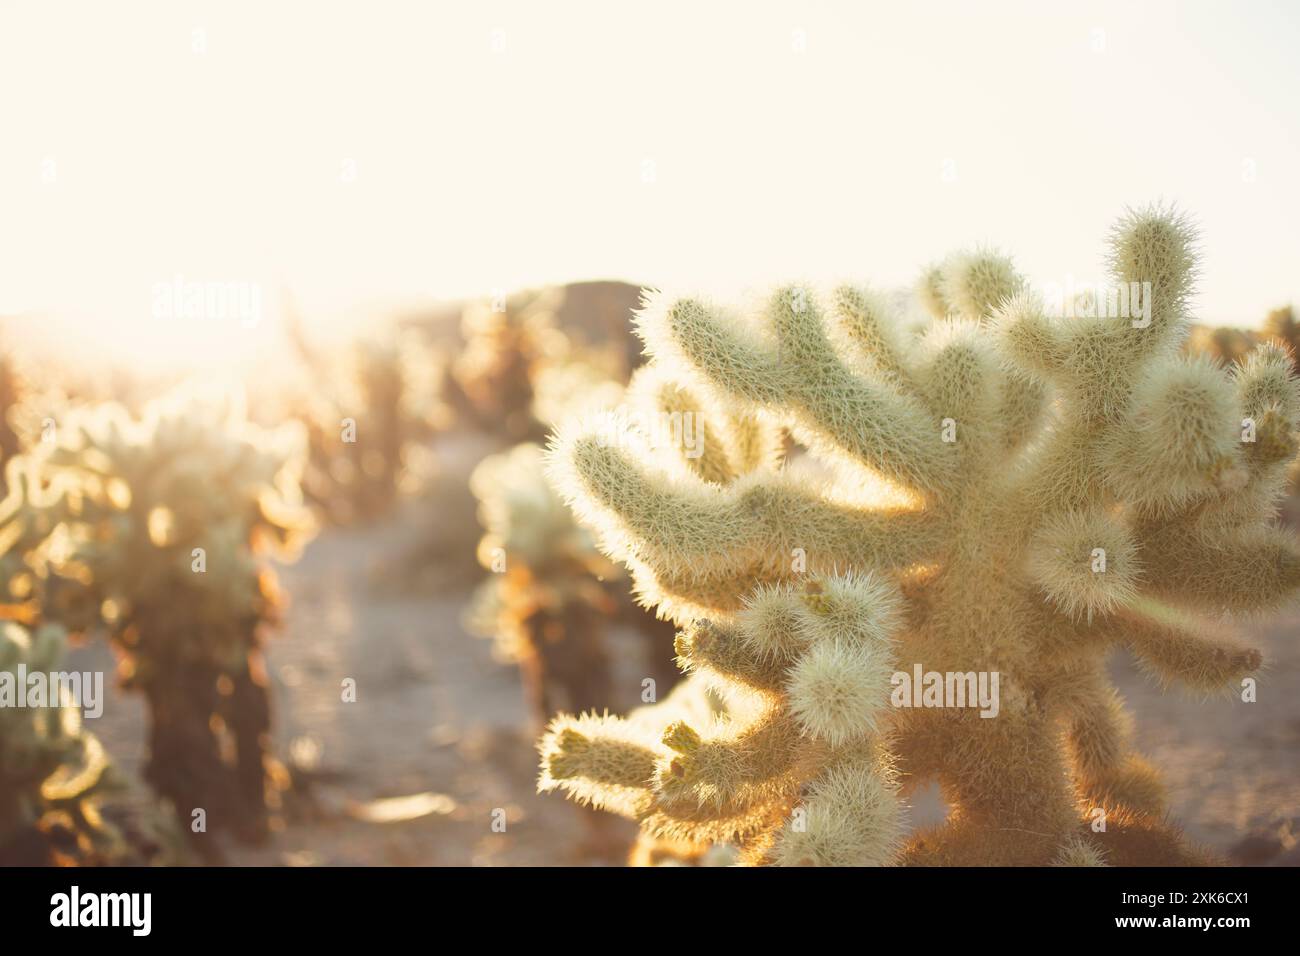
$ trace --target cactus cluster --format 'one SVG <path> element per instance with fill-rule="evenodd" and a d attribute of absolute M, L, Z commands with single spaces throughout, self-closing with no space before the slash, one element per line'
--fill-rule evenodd
<path fill-rule="evenodd" d="M 150 714 L 148 780 L 187 819 L 201 807 L 210 826 L 255 836 L 265 830 L 270 708 L 260 645 L 281 604 L 267 555 L 292 556 L 313 526 L 297 486 L 304 459 L 302 432 L 293 426 L 270 432 L 247 422 L 239 401 L 180 393 L 150 404 L 139 421 L 112 403 L 78 409 L 59 422 L 55 434 L 9 463 L 9 495 L 0 505 L 0 553 L 4 553 L 7 600 L 34 620 L 59 623 L 76 633 L 104 628 L 118 653 L 121 681 L 147 698 Z"/>
<path fill-rule="evenodd" d="M 84 729 L 79 709 L 71 702 L 46 700 L 40 707 L 0 707 L 0 865 L 136 865 L 181 859 L 174 829 L 146 805 L 123 819 L 119 807 L 128 789 L 96 737 Z M 0 672 L 7 672 L 16 681 L 21 674 L 56 672 L 62 670 L 65 645 L 64 631 L 58 625 L 46 624 L 32 631 L 14 622 L 0 623 Z"/>
<path fill-rule="evenodd" d="M 1183 216 L 1157 207 L 1128 212 L 1113 228 L 1108 265 L 1113 282 L 1147 290 L 1144 315 L 1051 316 L 1006 258 L 987 250 L 953 255 L 923 276 L 919 297 L 934 316 L 919 335 L 909 331 L 891 299 L 866 287 L 780 287 L 754 309 L 729 309 L 702 297 L 650 296 L 637 321 L 651 361 L 644 390 L 662 415 L 693 413 L 702 420 L 702 455 L 606 414 L 562 428 L 551 450 L 551 475 L 609 554 L 630 566 L 643 599 L 684 626 L 680 652 L 687 667 L 712 670 L 764 702 L 753 721 L 734 720 L 718 732 L 588 715 L 558 720 L 543 742 L 543 784 L 639 818 L 654 833 L 734 838 L 752 862 L 894 861 L 914 865 L 1093 863 L 1156 865 L 1205 861 L 1167 820 L 1159 776 L 1131 746 L 1130 719 L 1104 668 L 1111 649 L 1126 648 L 1159 682 L 1230 695 L 1261 665 L 1261 655 L 1233 636 L 1235 617 L 1281 605 L 1300 588 L 1300 547 L 1274 520 L 1300 418 L 1300 393 L 1285 349 L 1264 345 L 1230 371 L 1182 354 L 1196 265 L 1195 234 Z M 996 715 L 940 697 L 937 706 L 881 706 L 886 658 L 902 672 L 1000 676 Z M 936 780 L 950 808 L 945 823 L 895 844 L 888 810 L 893 772 L 905 794 Z M 783 427 L 824 467 L 779 462 Z"/>

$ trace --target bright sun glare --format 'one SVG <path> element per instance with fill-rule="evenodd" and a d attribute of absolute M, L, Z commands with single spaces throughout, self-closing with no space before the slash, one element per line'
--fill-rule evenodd
<path fill-rule="evenodd" d="M 1300 91 L 1296 12 L 1282 4 L 1227 19 L 1214 4 L 1001 4 L 999 16 L 965 4 L 849 5 L 733 5 L 659 4 L 653 19 L 586 2 L 556 11 L 528 3 L 337 8 L 316 3 L 154 3 L 123 32 L 111 6 L 79 5 L 74 30 L 58 3 L 9 3 L 0 14 L 0 88 L 5 146 L 0 159 L 0 306 L 11 335 L 43 334 L 63 352 L 135 362 L 207 364 L 257 360 L 282 347 L 280 302 L 287 291 L 319 330 L 396 303 L 414 304 L 593 276 L 732 289 L 774 274 L 909 284 L 920 265 L 958 245 L 982 241 L 1017 248 L 1021 270 L 1044 281 L 1096 278 L 1094 251 L 1121 204 L 1171 198 L 1196 215 L 1208 235 L 1199 316 L 1212 323 L 1254 325 L 1268 309 L 1299 297 L 1300 142 L 1289 128 Z M 260 316 L 157 308 L 157 288 L 175 283 L 241 284 L 260 295 Z"/>

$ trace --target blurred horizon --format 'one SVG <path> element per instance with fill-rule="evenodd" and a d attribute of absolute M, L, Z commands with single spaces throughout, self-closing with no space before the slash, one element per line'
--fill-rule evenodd
<path fill-rule="evenodd" d="M 921 3 L 899 8 L 836 3 L 658 4 L 653 19 L 586 2 L 550 8 L 509 1 L 458 7 L 187 2 L 143 3 L 129 30 L 114 7 L 60 2 L 0 4 L 0 311 L 9 338 L 25 323 L 68 356 L 220 365 L 281 347 L 281 295 L 287 293 L 318 335 L 356 329 L 386 311 L 594 278 L 730 292 L 774 281 L 850 278 L 886 286 L 908 285 L 928 261 L 980 242 L 1006 250 L 1035 284 L 1099 279 L 1107 227 L 1127 206 L 1169 200 L 1193 216 L 1203 229 L 1203 267 L 1195 318 L 1215 325 L 1257 326 L 1269 309 L 1299 300 L 1300 139 L 1292 130 L 1300 86 L 1300 9 L 1278 2 L 1141 4 Z M 261 295 L 259 322 L 186 320 L 156 307 L 156 288 L 174 281 L 245 284 Z"/>

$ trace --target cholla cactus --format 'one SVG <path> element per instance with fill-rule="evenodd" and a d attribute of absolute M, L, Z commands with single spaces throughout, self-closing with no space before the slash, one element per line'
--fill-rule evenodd
<path fill-rule="evenodd" d="M 709 676 L 728 692 L 732 713 L 699 729 L 667 708 L 671 721 L 658 725 L 642 713 L 632 720 L 590 715 L 556 718 L 542 743 L 542 791 L 560 787 L 579 800 L 638 819 L 651 836 L 697 844 L 741 842 L 745 861 L 801 865 L 877 865 L 892 859 L 900 830 L 890 759 L 879 738 L 879 721 L 888 705 L 894 634 L 900 619 L 901 599 L 894 586 L 867 576 L 814 577 L 803 590 L 785 584 L 758 589 L 734 622 L 697 621 L 678 636 L 678 655 L 687 668 Z"/>
<path fill-rule="evenodd" d="M 1207 355 L 1227 368 L 1240 362 L 1257 346 L 1258 337 L 1248 330 L 1231 327 L 1219 327 L 1196 325 L 1191 330 L 1187 345 L 1187 352 L 1194 354 Z"/>
<path fill-rule="evenodd" d="M 112 820 L 118 809 L 105 801 L 121 801 L 127 790 L 99 741 L 82 727 L 80 712 L 72 702 L 45 700 L 43 706 L 0 707 L 0 865 L 132 865 L 178 859 L 174 834 L 154 816 L 120 825 Z M 14 622 L 0 624 L 0 671 L 14 676 L 60 672 L 65 648 L 64 632 L 57 625 L 45 625 L 32 632 Z"/>
<path fill-rule="evenodd" d="M 125 686 L 142 691 L 150 705 L 150 760 L 145 775 L 188 822 L 192 809 L 203 808 L 213 828 L 232 826 L 251 836 L 265 825 L 266 752 L 271 718 L 260 645 L 266 628 L 276 622 L 279 602 L 273 574 L 262 559 L 270 549 L 291 556 L 312 526 L 296 484 L 303 464 L 302 433 L 293 427 L 270 433 L 246 422 L 237 402 L 180 397 L 152 404 L 138 422 L 112 403 L 81 410 L 59 424 L 56 441 L 41 443 L 9 465 L 10 496 L 0 505 L 0 541 L 11 565 L 19 555 L 28 569 L 11 574 L 8 597 L 77 632 L 103 625 L 121 655 L 120 670 Z"/>
<path fill-rule="evenodd" d="M 938 779 L 951 810 L 945 825 L 912 838 L 899 858 L 913 864 L 1174 863 L 1200 859 L 1163 820 L 1164 798 L 1155 771 L 1130 749 L 1126 713 L 1103 668 L 1108 650 L 1126 646 L 1160 682 L 1229 693 L 1262 663 L 1259 652 L 1241 645 L 1210 617 L 1276 607 L 1300 588 L 1300 550 L 1272 520 L 1295 441 L 1300 400 L 1285 352 L 1265 346 L 1231 373 L 1179 354 L 1195 265 L 1194 236 L 1182 217 L 1158 208 L 1128 214 L 1114 227 L 1109 262 L 1114 281 L 1145 290 L 1141 317 L 1049 318 L 1006 260 L 987 252 L 952 257 L 922 284 L 937 319 L 918 339 L 903 332 L 885 298 L 862 288 L 840 286 L 824 301 L 797 285 L 776 290 L 756 321 L 698 298 L 651 297 L 638 321 L 652 361 L 676 387 L 675 406 L 704 412 L 705 453 L 694 460 L 607 417 L 566 428 L 552 451 L 555 478 L 609 551 L 632 567 L 644 599 L 688 625 L 685 652 L 690 663 L 700 640 L 732 667 L 771 668 L 751 621 L 756 600 L 800 576 L 852 571 L 854 580 L 893 581 L 902 593 L 896 658 L 903 670 L 1001 677 L 996 717 L 961 706 L 894 707 L 884 720 L 907 785 Z M 560 723 L 547 741 L 543 785 L 566 781 L 578 796 L 642 815 L 647 788 L 699 785 L 724 750 L 677 728 L 664 742 L 625 734 L 620 723 L 587 717 Z M 787 726 L 779 741 L 754 737 L 720 764 L 747 768 L 749 787 L 763 787 L 788 767 L 777 757 L 814 748 L 812 728 Z M 782 423 L 835 468 L 836 479 L 818 483 L 767 464 L 737 469 L 738 460 L 766 458 L 772 424 Z M 673 759 L 648 760 L 657 746 L 677 748 Z M 1091 832 L 1096 808 L 1106 813 L 1105 832 Z"/>
<path fill-rule="evenodd" d="M 499 657 L 520 664 L 529 698 L 539 722 L 544 722 L 560 705 L 579 710 L 609 706 L 612 681 L 604 631 L 615 605 L 598 580 L 613 569 L 544 480 L 541 446 L 523 443 L 507 452 L 485 458 L 472 473 L 469 486 L 479 501 L 479 517 L 486 530 L 477 550 L 481 565 L 493 572 L 477 591 L 469 625 L 480 634 L 494 638 Z"/>
<path fill-rule="evenodd" d="M 443 388 L 443 361 L 414 332 L 355 342 L 344 361 L 332 361 L 309 345 L 299 322 L 291 324 L 292 340 L 311 378 L 311 388 L 291 401 L 292 413 L 307 429 L 309 456 L 302 480 L 304 495 L 319 512 L 338 525 L 385 514 L 401 492 L 416 487 L 427 469 L 429 454 L 421 455 L 421 448 L 445 423 L 448 410 L 438 398 Z"/>
<path fill-rule="evenodd" d="M 1297 322 L 1293 307 L 1289 305 L 1269 311 L 1259 331 L 1233 327 L 1193 326 L 1187 344 L 1189 353 L 1207 355 L 1226 366 L 1243 362 L 1252 350 L 1262 343 L 1271 342 L 1284 349 L 1291 355 L 1293 367 L 1299 369 L 1297 348 L 1300 348 L 1300 322 Z"/>
<path fill-rule="evenodd" d="M 536 375 L 548 357 L 567 346 L 564 334 L 555 325 L 555 310 L 564 295 L 560 288 L 519 293 L 502 302 L 468 304 L 461 320 L 465 346 L 454 363 L 448 381 L 450 402 L 476 421 L 481 428 L 519 440 L 541 433 L 531 411 Z"/>
<path fill-rule="evenodd" d="M 1194 326 L 1188 342 L 1188 352 L 1204 355 L 1226 366 L 1245 363 L 1253 350 L 1265 344 L 1282 349 L 1290 355 L 1293 374 L 1300 374 L 1300 324 L 1296 320 L 1294 310 L 1290 305 L 1269 311 L 1259 332 L 1228 327 Z M 1294 528 L 1299 523 L 1295 493 L 1300 484 L 1300 460 L 1291 463 L 1288 475 L 1288 496 L 1282 507 L 1283 518 Z"/>

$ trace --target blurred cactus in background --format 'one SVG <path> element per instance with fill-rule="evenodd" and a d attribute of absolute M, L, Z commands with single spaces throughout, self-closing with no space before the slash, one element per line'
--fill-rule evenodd
<path fill-rule="evenodd" d="M 545 481 L 540 445 L 526 443 L 483 459 L 471 475 L 470 488 L 479 501 L 479 517 L 486 531 L 478 546 L 479 563 L 491 573 L 475 592 L 465 624 L 473 632 L 493 639 L 496 658 L 519 665 L 536 732 L 556 709 L 604 711 L 613 701 L 613 681 L 607 635 L 617 604 L 599 579 L 614 570 Z M 590 834 L 578 854 L 600 856 L 624 852 L 604 819 L 591 813 L 583 816 Z"/>
<path fill-rule="evenodd" d="M 343 525 L 377 518 L 389 512 L 402 490 L 412 490 L 433 466 L 425 445 L 448 421 L 449 410 L 442 402 L 444 366 L 436 351 L 414 331 L 354 342 L 342 361 L 321 352 L 308 341 L 299 315 L 288 305 L 287 333 L 308 374 L 310 385 L 292 402 L 290 411 L 307 429 L 308 457 L 302 480 L 304 496 L 329 523 Z"/>
<path fill-rule="evenodd" d="M 1289 305 L 1269 311 L 1259 331 L 1232 327 L 1218 327 L 1199 325 L 1192 327 L 1187 346 L 1188 352 L 1207 356 L 1228 367 L 1241 362 L 1259 345 L 1271 342 L 1283 348 L 1291 356 L 1293 366 L 1300 374 L 1300 322 L 1297 322 L 1293 308 Z"/>
<path fill-rule="evenodd" d="M 1300 323 L 1297 319 L 1294 309 L 1290 304 L 1273 310 L 1266 316 L 1261 333 L 1265 339 L 1278 342 L 1287 349 L 1292 359 L 1293 366 L 1300 374 Z"/>
<path fill-rule="evenodd" d="M 513 441 L 541 437 L 541 427 L 532 414 L 535 378 L 546 358 L 565 346 L 565 335 L 555 327 L 554 311 L 563 298 L 563 289 L 548 289 L 518 293 L 502 301 L 469 303 L 462 314 L 462 334 L 466 343 L 453 364 L 447 382 L 447 399 L 460 415 L 476 423 L 481 430 L 497 433 Z"/>
<path fill-rule="evenodd" d="M 599 409 L 630 408 L 629 404 L 646 401 L 638 393 L 644 390 L 647 377 L 633 374 L 633 391 L 619 377 L 625 365 L 618 350 L 602 351 L 570 344 L 564 361 L 556 361 L 541 368 L 537 375 L 533 406 L 536 419 L 551 429 L 577 415 Z M 680 676 L 673 662 L 673 645 L 675 630 L 671 623 L 657 618 L 638 603 L 622 568 L 603 559 L 602 581 L 616 605 L 613 616 L 618 623 L 635 631 L 644 642 L 646 677 L 653 679 L 656 695 L 665 694 L 673 688 Z M 542 714 L 543 724 L 550 715 Z"/>
<path fill-rule="evenodd" d="M 46 700 L 43 706 L 0 706 L 0 865 L 136 865 L 184 863 L 183 841 L 177 827 L 149 803 L 133 796 L 94 735 L 83 729 L 80 709 L 71 701 Z M 59 625 L 46 624 L 33 631 L 11 622 L 0 624 L 0 671 L 13 676 L 62 672 L 65 637 Z"/>
<path fill-rule="evenodd" d="M 10 575 L 8 601 L 31 608 L 36 619 L 61 623 L 76 633 L 105 628 L 118 655 L 123 684 L 145 695 L 150 712 L 148 780 L 188 824 L 194 811 L 203 809 L 208 825 L 254 839 L 266 830 L 270 704 L 260 646 L 282 605 L 267 556 L 293 557 L 314 526 L 297 484 L 305 461 L 304 435 L 295 425 L 269 431 L 247 423 L 239 401 L 180 394 L 150 404 L 139 421 L 111 403 L 76 410 L 58 424 L 57 434 L 9 463 L 9 495 L 0 508 L 0 543 L 10 563 L 20 555 L 27 570 Z"/>
<path fill-rule="evenodd" d="M 776 290 L 757 319 L 697 298 L 650 297 L 638 321 L 657 376 L 660 420 L 696 416 L 702 444 L 605 413 L 563 428 L 551 451 L 554 478 L 609 554 L 630 566 L 644 599 L 686 626 L 683 657 L 694 667 L 705 653 L 794 700 L 794 690 L 751 624 L 759 595 L 789 595 L 800 575 L 848 574 L 897 587 L 902 599 L 896 658 L 904 671 L 1001 676 L 996 717 L 969 706 L 899 706 L 877 717 L 879 683 L 829 649 L 813 671 L 828 689 L 776 746 L 771 738 L 714 740 L 672 725 L 661 740 L 594 717 L 559 719 L 543 744 L 543 788 L 557 785 L 670 833 L 675 812 L 792 804 L 788 764 L 771 758 L 845 740 L 840 710 L 882 722 L 908 789 L 937 779 L 951 809 L 944 825 L 910 838 L 898 859 L 909 864 L 1006 865 L 1072 862 L 1155 865 L 1205 861 L 1166 820 L 1163 790 L 1156 773 L 1130 746 L 1128 715 L 1103 666 L 1111 648 L 1126 647 L 1161 682 L 1232 695 L 1261 664 L 1261 654 L 1231 637 L 1231 616 L 1279 607 L 1300 589 L 1300 547 L 1274 520 L 1288 464 L 1295 457 L 1300 398 L 1286 351 L 1265 345 L 1231 372 L 1181 355 L 1196 259 L 1194 235 L 1180 216 L 1156 207 L 1126 215 L 1113 229 L 1109 263 L 1113 282 L 1141 290 L 1146 315 L 1050 317 L 1004 258 L 988 251 L 952 256 L 921 284 L 934 321 L 919 338 L 903 329 L 888 299 L 867 289 L 843 285 L 824 300 L 799 285 Z M 842 862 L 830 851 L 852 818 L 808 813 L 808 831 L 795 843 L 771 842 L 769 825 L 725 823 L 751 860 Z M 777 466 L 776 425 L 785 425 L 827 464 L 832 479 L 819 484 Z M 874 791 L 856 803 L 861 835 L 880 832 Z M 869 767 L 863 755 L 850 781 L 834 782 L 836 794 L 864 784 Z M 742 772 L 743 791 L 729 792 L 721 774 Z M 770 805 L 752 795 L 781 792 Z"/>
<path fill-rule="evenodd" d="M 1288 305 L 1271 311 L 1266 317 L 1261 329 L 1257 331 L 1227 327 L 1194 326 L 1186 347 L 1190 353 L 1205 356 L 1227 367 L 1244 364 L 1255 349 L 1266 344 L 1283 349 L 1290 358 L 1293 374 L 1300 375 L 1300 324 L 1296 320 L 1293 308 Z M 1282 517 L 1292 528 L 1300 528 L 1300 503 L 1295 494 L 1300 484 L 1300 460 L 1290 466 L 1288 473 L 1288 495 L 1281 506 Z"/>
<path fill-rule="evenodd" d="M 1201 354 L 1213 358 L 1226 367 L 1230 367 L 1243 360 L 1256 345 L 1258 341 L 1257 335 L 1248 330 L 1228 327 L 1195 326 L 1191 331 L 1187 345 L 1188 351 L 1194 354 Z"/>
<path fill-rule="evenodd" d="M 487 457 L 475 468 L 469 483 L 479 502 L 479 517 L 486 531 L 477 548 L 480 564 L 493 573 L 478 588 L 470 614 L 471 630 L 494 639 L 498 657 L 520 665 L 532 709 L 540 727 L 557 708 L 603 709 L 611 703 L 611 678 L 605 633 L 616 605 L 599 580 L 614 569 L 544 480 L 541 446 L 523 443 L 509 451 Z"/>

